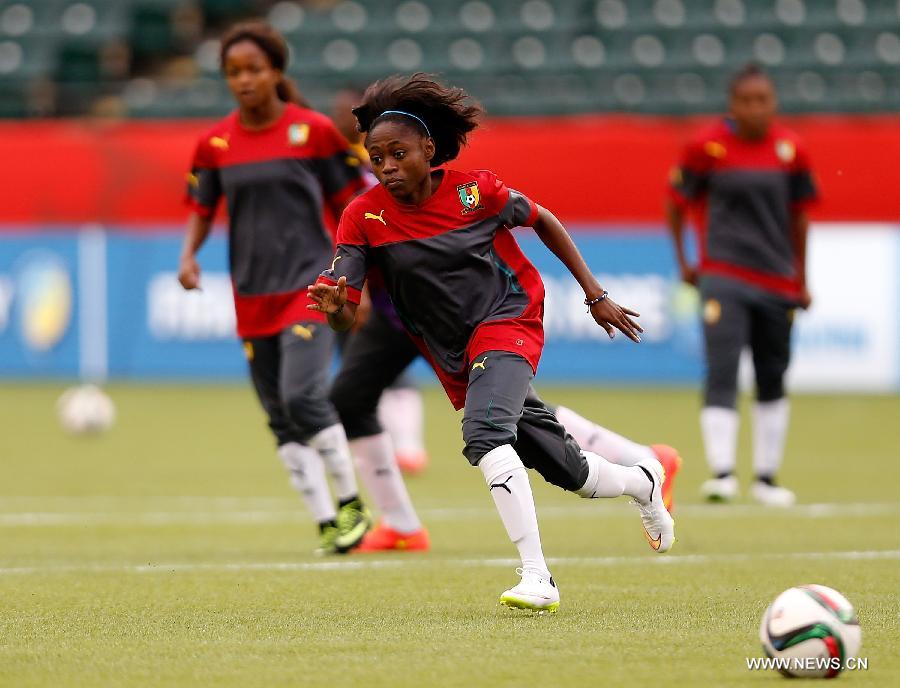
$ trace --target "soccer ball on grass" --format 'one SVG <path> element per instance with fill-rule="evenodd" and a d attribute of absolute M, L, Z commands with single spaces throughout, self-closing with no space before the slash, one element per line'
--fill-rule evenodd
<path fill-rule="evenodd" d="M 803 585 L 788 589 L 779 595 L 764 613 L 760 629 L 760 637 L 764 650 L 769 657 L 779 661 L 778 670 L 786 676 L 831 678 L 838 675 L 850 658 L 857 658 L 861 643 L 861 631 L 855 609 L 845 597 L 835 590 L 821 585 Z"/>
<path fill-rule="evenodd" d="M 115 420 L 115 407 L 112 401 L 106 393 L 96 385 L 86 384 L 67 389 L 60 397 L 57 402 L 57 412 L 60 423 L 65 430 L 73 434 L 95 434 L 108 430 L 113 424 Z"/>

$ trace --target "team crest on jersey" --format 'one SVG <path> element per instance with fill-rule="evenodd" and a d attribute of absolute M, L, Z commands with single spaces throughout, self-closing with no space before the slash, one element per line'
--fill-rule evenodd
<path fill-rule="evenodd" d="M 310 128 L 308 124 L 302 123 L 294 123 L 289 126 L 287 131 L 288 143 L 292 146 L 301 146 L 306 144 L 309 138 Z"/>
<path fill-rule="evenodd" d="M 782 139 L 775 142 L 775 151 L 777 156 L 782 163 L 789 163 L 793 161 L 796 155 L 796 146 L 790 141 Z"/>
<path fill-rule="evenodd" d="M 226 151 L 229 150 L 229 143 L 228 136 L 227 133 L 224 137 L 214 136 L 209 139 L 209 145 L 212 147 L 222 151 Z"/>
<path fill-rule="evenodd" d="M 457 191 L 463 207 L 462 213 L 466 214 L 485 208 L 481 203 L 480 192 L 477 182 L 472 181 L 468 183 L 457 186 Z"/>

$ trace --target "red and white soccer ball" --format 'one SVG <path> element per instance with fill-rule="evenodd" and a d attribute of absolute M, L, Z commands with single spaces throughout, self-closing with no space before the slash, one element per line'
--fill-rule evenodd
<path fill-rule="evenodd" d="M 60 423 L 65 430 L 73 434 L 96 434 L 107 430 L 113 425 L 116 415 L 115 407 L 112 401 L 106 393 L 96 385 L 87 384 L 67 389 L 60 397 L 57 402 L 57 412 Z"/>
<path fill-rule="evenodd" d="M 861 644 L 861 631 L 855 609 L 845 597 L 835 590 L 821 585 L 804 585 L 791 588 L 780 594 L 764 613 L 760 629 L 760 638 L 765 652 L 769 657 L 781 661 L 777 669 L 786 676 L 831 678 L 838 675 L 849 659 L 856 660 Z"/>

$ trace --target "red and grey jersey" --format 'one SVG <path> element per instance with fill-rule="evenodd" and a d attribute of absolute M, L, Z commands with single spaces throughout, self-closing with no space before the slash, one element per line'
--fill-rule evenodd
<path fill-rule="evenodd" d="M 519 248 L 509 229 L 534 224 L 538 207 L 521 193 L 509 189 L 489 171 L 465 173 L 446 169 L 438 190 L 420 206 L 401 205 L 380 185 L 354 199 L 342 215 L 338 231 L 336 256 L 318 281 L 333 285 L 342 276 L 346 276 L 351 301 L 357 303 L 369 271 L 377 268 L 400 319 L 436 372 L 456 409 L 464 405 L 469 364 L 483 351 L 500 350 L 521 354 L 536 370 L 543 345 L 543 285 L 538 273 Z"/>
<path fill-rule="evenodd" d="M 331 259 L 334 243 L 324 221 L 325 203 L 339 214 L 347 200 L 364 187 L 362 164 L 329 119 L 320 113 L 287 103 L 282 116 L 272 125 L 261 131 L 248 130 L 240 124 L 238 112 L 230 114 L 199 139 L 188 179 L 188 203 L 205 218 L 213 216 L 221 196 L 225 196 L 229 218 L 229 261 L 235 296 L 238 333 L 241 337 L 269 336 L 298 320 L 321 317 L 307 309 L 306 288 Z"/>
<path fill-rule="evenodd" d="M 817 199 L 817 191 L 806 152 L 796 134 L 779 125 L 773 125 L 762 140 L 748 140 L 737 136 L 732 120 L 725 119 L 706 130 L 685 148 L 680 164 L 672 173 L 671 194 L 674 201 L 682 206 L 694 205 L 697 210 L 702 273 L 728 277 L 786 297 L 794 297 L 798 294 L 797 270 L 791 236 L 793 215 Z"/>

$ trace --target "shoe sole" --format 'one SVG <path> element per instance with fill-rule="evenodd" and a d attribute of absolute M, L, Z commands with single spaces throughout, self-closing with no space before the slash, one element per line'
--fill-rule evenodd
<path fill-rule="evenodd" d="M 558 612 L 560 604 L 559 602 L 555 602 L 543 607 L 537 606 L 519 599 L 505 597 L 501 597 L 500 601 L 500 605 L 511 609 L 531 612 L 537 615 L 550 614 L 554 614 Z"/>
<path fill-rule="evenodd" d="M 359 545 L 368 531 L 373 527 L 374 523 L 369 517 L 366 520 L 362 521 L 351 531 L 342 538 L 340 537 L 335 540 L 335 548 L 338 553 L 347 553 Z"/>
<path fill-rule="evenodd" d="M 665 513 L 668 515 L 672 525 L 673 532 L 671 541 L 664 547 L 662 540 L 662 532 L 657 538 L 653 538 L 642 524 L 642 531 L 651 549 L 658 554 L 663 554 L 671 550 L 675 543 L 675 539 L 674 530 L 675 522 L 664 502 Z M 662 475 L 654 473 L 656 478 L 659 482 L 660 496 L 660 500 L 662 500 L 662 487 L 665 482 L 667 477 L 665 467 L 658 459 L 656 461 L 660 468 Z M 646 466 L 642 466 L 645 470 L 649 470 Z"/>
<path fill-rule="evenodd" d="M 404 546 L 374 547 L 361 546 L 354 549 L 352 553 L 368 553 L 391 552 L 407 552 L 411 553 L 426 552 L 430 551 L 430 545 L 415 545 L 411 546 L 408 545 Z"/>

